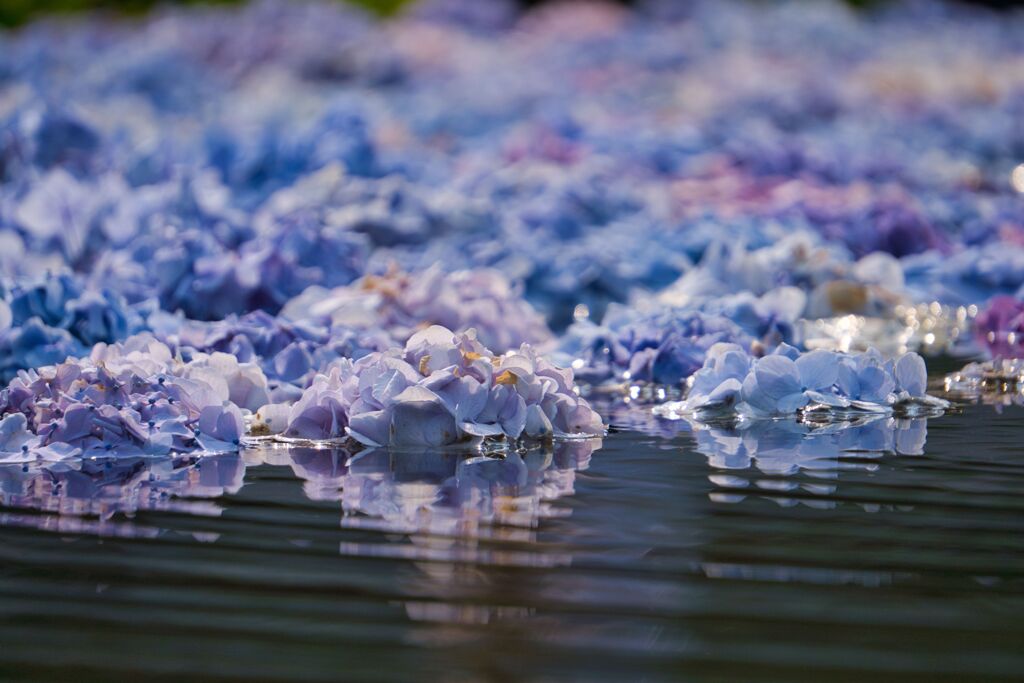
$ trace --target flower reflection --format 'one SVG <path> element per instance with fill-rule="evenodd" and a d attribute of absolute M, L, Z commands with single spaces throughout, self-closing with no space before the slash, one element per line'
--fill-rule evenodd
<path fill-rule="evenodd" d="M 857 421 L 819 426 L 789 421 L 759 421 L 737 425 L 711 425 L 692 422 L 697 450 L 708 458 L 709 464 L 718 471 L 708 477 L 718 489 L 709 495 L 714 502 L 736 503 L 745 499 L 745 490 L 752 486 L 767 492 L 773 492 L 772 498 L 783 505 L 795 504 L 795 500 L 778 494 L 789 491 L 809 493 L 813 497 L 799 501 L 811 507 L 833 507 L 833 501 L 817 498 L 835 493 L 835 485 L 792 477 L 799 474 L 812 478 L 827 480 L 837 478 L 839 470 L 854 469 L 873 471 L 879 466 L 873 461 L 886 454 L 923 455 L 927 432 L 927 420 L 923 418 L 904 419 L 882 416 L 867 416 Z M 751 475 L 752 467 L 759 473 Z"/>
<path fill-rule="evenodd" d="M 652 411 L 648 404 L 629 402 L 609 402 L 602 404 L 598 404 L 598 409 L 602 414 L 607 416 L 607 421 L 613 429 L 620 429 L 639 432 L 647 435 L 669 440 L 691 431 L 691 425 L 685 420 L 670 419 L 663 417 Z"/>
<path fill-rule="evenodd" d="M 0 518 L 0 526 L 30 526 L 53 531 L 107 535 L 138 536 L 156 536 L 159 529 L 138 526 L 121 518 L 130 518 L 140 511 L 169 511 L 198 516 L 217 516 L 222 509 L 214 500 L 226 494 L 234 494 L 242 487 L 245 465 L 237 453 L 198 458 L 177 456 L 98 458 L 70 461 L 6 464 L 0 465 L 0 505 L 8 509 Z"/>
<path fill-rule="evenodd" d="M 862 423 L 829 425 L 821 427 L 787 421 L 757 421 L 741 428 L 693 425 L 699 451 L 707 456 L 712 467 L 731 470 L 754 467 L 767 474 L 783 475 L 806 471 L 834 471 L 844 466 L 840 458 L 851 453 L 859 457 L 875 457 L 884 453 L 922 455 L 926 436 L 926 420 L 922 418 L 902 420 L 873 417 Z"/>
<path fill-rule="evenodd" d="M 430 449 L 416 452 L 370 449 L 353 454 L 338 448 L 285 447 L 268 444 L 245 455 L 272 465 L 288 465 L 302 481 L 305 494 L 313 500 L 341 502 L 341 527 L 361 532 L 384 532 L 388 536 L 344 534 L 338 548 L 342 555 L 389 558 L 412 561 L 418 569 L 411 591 L 430 598 L 407 601 L 408 617 L 418 621 L 471 624 L 528 616 L 529 609 L 485 603 L 468 605 L 448 598 L 455 592 L 487 591 L 483 565 L 514 568 L 565 566 L 571 562 L 571 555 L 536 547 L 536 528 L 542 519 L 569 513 L 552 503 L 574 492 L 576 472 L 588 468 L 592 454 L 602 446 L 601 438 L 557 442 L 521 451 L 469 452 Z"/>
<path fill-rule="evenodd" d="M 556 443 L 524 450 L 478 454 L 446 450 L 425 450 L 417 452 L 396 452 L 384 449 L 370 449 L 351 455 L 341 449 L 309 448 L 267 449 L 266 459 L 282 465 L 285 461 L 304 482 L 305 495 L 315 500 L 339 500 L 343 506 L 343 527 L 464 537 L 495 536 L 497 528 L 504 528 L 506 534 L 519 535 L 536 527 L 540 519 L 559 514 L 551 502 L 574 492 L 575 472 L 587 468 L 592 453 L 601 447 L 601 439 L 583 439 Z"/>

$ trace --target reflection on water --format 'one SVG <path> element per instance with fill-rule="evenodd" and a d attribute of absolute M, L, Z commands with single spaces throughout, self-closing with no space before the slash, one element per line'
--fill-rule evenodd
<path fill-rule="evenodd" d="M 781 505 L 803 504 L 813 508 L 832 508 L 836 502 L 826 499 L 837 491 L 836 485 L 825 481 L 838 479 L 840 471 L 854 469 L 873 472 L 878 469 L 878 461 L 883 455 L 916 456 L 924 454 L 927 436 L 928 418 L 901 418 L 884 415 L 866 415 L 850 420 L 817 424 L 786 419 L 709 423 L 690 419 L 668 420 L 654 415 L 648 407 L 618 406 L 610 410 L 613 424 L 662 438 L 669 438 L 688 433 L 695 442 L 692 448 L 705 456 L 711 469 L 707 479 L 717 486 L 708 496 L 716 503 L 739 503 L 745 501 L 750 489 L 772 492 L 770 499 Z M 785 497 L 783 492 L 802 492 L 812 495 L 802 498 Z M 806 475 L 799 478 L 788 477 L 797 474 Z"/>
<path fill-rule="evenodd" d="M 172 511 L 193 515 L 218 515 L 222 511 L 215 499 L 242 489 L 246 468 L 264 465 L 289 467 L 301 481 L 304 494 L 312 501 L 339 501 L 342 527 L 474 538 L 501 530 L 505 537 L 528 541 L 539 520 L 559 513 L 550 502 L 573 493 L 574 473 L 587 467 L 593 452 L 601 448 L 601 439 L 580 439 L 515 451 L 474 454 L 441 451 L 395 452 L 377 448 L 354 453 L 338 448 L 284 446 L 267 443 L 236 454 L 201 457 L 185 456 L 96 458 L 74 461 L 0 464 L 0 506 L 53 514 L 44 516 L 4 512 L 0 524 L 22 524 L 62 531 L 151 535 L 158 531 L 120 523 L 114 517 L 130 518 L 140 511 Z"/>
<path fill-rule="evenodd" d="M 37 680 L 206 679 L 261 681 L 325 680 L 865 680 L 1006 680 L 1021 671 L 1024 594 L 1024 465 L 1017 447 L 1021 409 L 971 408 L 929 421 L 883 419 L 818 428 L 786 422 L 710 426 L 658 420 L 647 411 L 609 410 L 609 437 L 511 453 L 400 453 L 266 445 L 228 457 L 113 460 L 0 467 L 0 639 L 0 678 Z M 111 641 L 122 655 L 108 656 Z"/>
<path fill-rule="evenodd" d="M 581 439 L 518 451 L 471 454 L 444 451 L 394 452 L 383 449 L 371 449 L 352 454 L 336 448 L 289 447 L 267 444 L 245 452 L 248 464 L 288 465 L 302 481 L 305 494 L 313 501 L 341 501 L 343 527 L 368 528 L 407 533 L 422 532 L 439 535 L 476 536 L 495 526 L 534 529 L 539 519 L 556 514 L 549 503 L 573 492 L 574 473 L 587 467 L 593 452 L 601 448 L 601 439 Z"/>
<path fill-rule="evenodd" d="M 237 454 L 200 458 L 185 456 L 94 458 L 76 461 L 0 464 L 0 501 L 4 508 L 25 511 L 0 513 L 0 525 L 27 526 L 62 532 L 153 536 L 159 530 L 122 522 L 121 518 L 134 516 L 138 511 L 155 510 L 173 511 L 193 515 L 218 515 L 221 509 L 215 501 L 221 496 L 239 491 L 243 484 L 245 465 Z"/>
<path fill-rule="evenodd" d="M 697 451 L 707 456 L 710 465 L 717 470 L 748 470 L 752 468 L 770 477 L 748 476 L 735 472 L 710 474 L 709 479 L 722 489 L 709 494 L 716 503 L 740 503 L 747 495 L 735 491 L 752 488 L 777 492 L 771 498 L 780 505 L 804 504 L 813 507 L 833 508 L 834 501 L 821 499 L 836 492 L 836 485 L 786 479 L 785 475 L 803 473 L 818 480 L 836 480 L 840 470 L 855 468 L 872 472 L 879 468 L 875 460 L 886 454 L 903 455 L 919 455 L 923 453 L 927 434 L 927 419 L 908 419 L 874 416 L 858 423 L 847 422 L 816 427 L 791 421 L 759 421 L 740 428 L 693 424 Z M 811 498 L 798 499 L 777 495 L 788 491 L 799 491 L 813 494 Z"/>
<path fill-rule="evenodd" d="M 833 473 L 842 468 L 850 466 L 874 469 L 874 465 L 862 461 L 888 453 L 903 455 L 919 455 L 923 453 L 927 434 L 927 419 L 899 419 L 877 416 L 859 423 L 843 423 L 815 426 L 788 421 L 759 421 L 741 428 L 709 425 L 693 425 L 698 451 L 708 456 L 711 466 L 720 469 L 747 469 L 753 466 L 766 474 L 785 475 L 804 470 L 812 474 Z M 861 462 L 843 462 L 841 457 L 855 454 Z"/>

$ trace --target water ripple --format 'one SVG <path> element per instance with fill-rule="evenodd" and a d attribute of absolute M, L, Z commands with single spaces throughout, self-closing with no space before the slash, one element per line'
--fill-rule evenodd
<path fill-rule="evenodd" d="M 205 679 L 264 681 L 319 680 L 625 680 L 859 680 L 869 676 L 892 680 L 1009 680 L 1020 673 L 1024 579 L 1024 468 L 1014 436 L 1024 409 L 969 406 L 964 412 L 926 421 L 879 419 L 836 431 L 769 423 L 754 430 L 656 422 L 648 415 L 611 412 L 612 433 L 605 439 L 504 454 L 401 453 L 267 446 L 213 459 L 143 459 L 1 468 L 0 677 L 30 680 Z"/>

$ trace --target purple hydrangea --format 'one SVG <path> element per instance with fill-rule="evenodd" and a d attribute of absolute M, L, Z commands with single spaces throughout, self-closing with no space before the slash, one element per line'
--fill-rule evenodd
<path fill-rule="evenodd" d="M 368 275 L 349 286 L 328 290 L 314 286 L 288 303 L 281 312 L 284 317 L 294 320 L 320 320 L 342 327 L 358 329 L 382 328 L 400 343 L 410 338 L 415 331 L 434 324 L 462 332 L 473 327 L 482 343 L 500 352 L 515 348 L 521 343 L 542 344 L 550 340 L 551 334 L 540 315 L 522 298 L 519 291 L 499 272 L 486 269 L 445 273 L 439 265 L 418 273 L 390 272 L 384 275 Z"/>
<path fill-rule="evenodd" d="M 325 368 L 333 361 L 342 358 L 357 359 L 373 351 L 383 351 L 396 345 L 387 333 L 373 329 L 354 329 L 320 324 L 312 320 L 295 322 L 260 311 L 256 311 L 242 316 L 231 316 L 219 321 L 192 321 L 179 316 L 151 316 L 149 321 L 154 335 L 181 353 L 187 361 L 197 353 L 221 352 L 231 354 L 242 362 L 259 364 L 274 388 L 285 384 L 305 388 L 320 369 Z"/>
<path fill-rule="evenodd" d="M 650 314 L 639 314 L 613 306 L 600 326 L 585 320 L 573 324 L 563 338 L 557 357 L 572 366 L 577 375 L 588 382 L 598 383 L 610 380 L 653 383 L 667 386 L 678 385 L 703 366 L 708 349 L 720 342 L 734 342 L 749 348 L 754 338 L 726 317 L 679 309 L 662 309 Z"/>
<path fill-rule="evenodd" d="M 992 298 L 985 309 L 979 313 L 974 322 L 976 340 L 996 358 L 1012 359 L 1021 357 L 1024 347 L 1024 301 L 1018 298 L 1004 295 Z"/>
<path fill-rule="evenodd" d="M 38 439 L 38 447 L 71 449 L 82 455 L 157 455 L 201 450 L 214 451 L 237 450 L 246 430 L 243 415 L 236 400 L 250 408 L 265 403 L 267 397 L 266 380 L 257 366 L 239 363 L 232 355 L 216 354 L 184 363 L 172 356 L 170 349 L 150 336 L 139 335 L 117 344 L 96 344 L 90 356 L 19 373 L 0 394 L 0 415 L 25 417 L 25 428 Z"/>
<path fill-rule="evenodd" d="M 365 445 L 401 447 L 445 446 L 484 437 L 529 438 L 540 439 L 604 433 L 600 417 L 574 391 L 572 371 L 555 368 L 527 345 L 497 357 L 477 340 L 472 330 L 458 335 L 441 326 L 432 326 L 413 335 L 402 350 L 371 354 L 353 363 L 343 361 L 318 378 L 290 410 L 284 435 L 305 438 L 339 438 L 348 436 Z"/>

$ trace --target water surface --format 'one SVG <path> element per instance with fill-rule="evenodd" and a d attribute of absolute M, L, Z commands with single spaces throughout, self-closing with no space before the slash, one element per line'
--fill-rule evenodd
<path fill-rule="evenodd" d="M 438 453 L 400 454 L 270 447 L 200 461 L 92 463 L 83 470 L 10 468 L 1 472 L 4 507 L 0 514 L 0 678 L 15 680 L 477 681 L 624 680 L 1020 680 L 1024 666 L 1024 460 L 1020 444 L 1021 408 L 972 407 L 937 419 L 864 425 L 842 433 L 805 435 L 774 429 L 742 434 L 656 421 L 640 410 L 614 411 L 608 438 L 492 459 Z"/>

